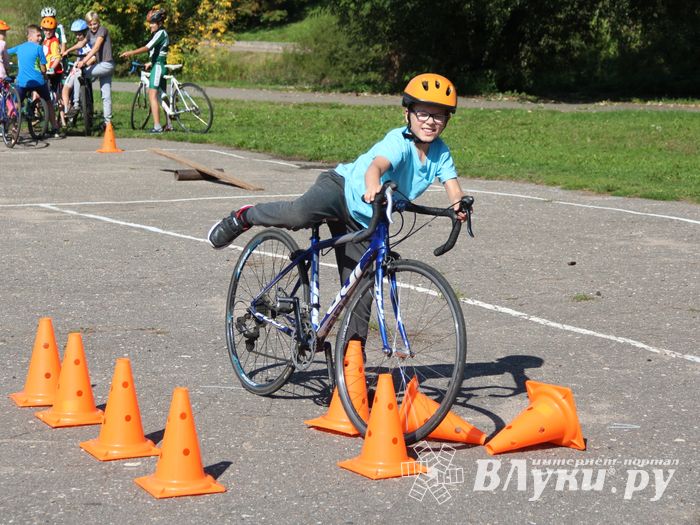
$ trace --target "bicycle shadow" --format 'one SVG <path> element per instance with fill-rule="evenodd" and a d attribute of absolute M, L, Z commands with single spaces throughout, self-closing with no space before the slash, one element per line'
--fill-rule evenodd
<path fill-rule="evenodd" d="M 20 136 L 19 141 L 15 144 L 14 148 L 18 148 L 20 147 L 29 149 L 30 148 L 34 150 L 39 149 L 44 149 L 50 147 L 49 139 L 44 139 L 36 140 L 30 137 Z M 56 140 L 55 138 L 51 140 Z"/>
<path fill-rule="evenodd" d="M 318 406 L 328 406 L 331 400 L 332 392 L 329 383 L 327 366 L 324 358 L 316 358 L 308 369 L 303 371 L 299 370 L 294 372 L 287 383 L 277 392 L 269 396 L 272 399 L 308 399 Z"/>
<path fill-rule="evenodd" d="M 494 362 L 468 363 L 465 369 L 463 384 L 454 405 L 466 409 L 473 410 L 489 418 L 493 423 L 495 431 L 489 436 L 489 439 L 502 428 L 506 426 L 507 422 L 490 410 L 473 401 L 478 398 L 505 398 L 517 396 L 526 392 L 525 382 L 530 379 L 525 370 L 543 367 L 544 361 L 541 357 L 529 355 L 511 355 L 496 359 Z M 482 377 L 502 377 L 510 376 L 514 386 L 506 386 L 499 384 L 480 386 L 470 386 L 470 381 Z M 494 390 L 506 390 L 502 393 L 490 392 Z"/>

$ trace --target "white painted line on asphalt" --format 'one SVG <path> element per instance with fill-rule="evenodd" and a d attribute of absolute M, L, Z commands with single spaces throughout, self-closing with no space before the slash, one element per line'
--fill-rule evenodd
<path fill-rule="evenodd" d="M 261 159 L 245 157 L 240 155 L 230 153 L 217 150 L 208 150 L 210 152 L 233 157 L 243 160 L 246 160 L 260 162 L 264 162 L 286 166 L 295 168 L 299 169 L 301 166 L 291 163 L 282 161 L 267 159 Z"/>
<path fill-rule="evenodd" d="M 659 348 L 628 338 L 609 335 L 552 321 L 507 308 L 476 300 L 464 298 L 461 302 L 496 312 L 501 313 L 549 327 L 580 334 L 605 339 L 621 344 L 625 344 L 654 353 L 674 358 L 679 358 L 700 364 L 700 357 Z M 43 204 L 39 207 L 62 213 L 103 221 L 109 223 L 143 230 L 151 232 L 199 242 L 208 243 L 206 239 L 168 231 L 155 227 L 122 221 L 99 215 L 82 213 L 72 210 L 62 209 L 52 205 Z M 231 248 L 242 251 L 242 247 L 231 244 Z M 336 268 L 336 264 L 321 263 L 325 266 Z"/>
<path fill-rule="evenodd" d="M 700 220 L 695 220 L 682 217 L 644 212 L 612 207 L 596 205 L 592 205 L 563 201 L 555 200 L 539 197 L 527 195 L 472 189 L 466 189 L 465 193 L 479 193 L 510 197 L 548 202 L 555 204 L 603 210 L 659 218 L 685 222 L 700 225 Z"/>
<path fill-rule="evenodd" d="M 499 313 L 503 313 L 549 327 L 571 332 L 595 337 L 633 346 L 654 353 L 676 358 L 681 358 L 693 362 L 700 363 L 700 357 L 694 355 L 681 353 L 669 350 L 653 347 L 644 343 L 627 338 L 609 335 L 582 328 L 564 324 L 552 321 L 507 308 L 472 299 L 460 299 L 463 303 L 491 310 Z"/>
<path fill-rule="evenodd" d="M 204 197 L 169 199 L 156 199 L 144 200 L 122 201 L 86 201 L 53 203 L 31 203 L 9 204 L 0 204 L 0 208 L 36 207 L 49 206 L 79 206 L 102 205 L 139 204 L 146 204 L 169 203 L 197 201 L 220 200 L 233 200 L 240 199 L 249 200 L 261 198 L 267 199 L 283 197 L 287 198 L 298 197 L 302 194 L 269 194 L 267 195 L 255 194 L 253 195 L 247 195 Z"/>

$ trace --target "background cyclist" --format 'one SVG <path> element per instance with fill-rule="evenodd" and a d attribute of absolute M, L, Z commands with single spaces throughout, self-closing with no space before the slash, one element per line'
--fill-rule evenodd
<path fill-rule="evenodd" d="M 111 123 L 112 117 L 111 83 L 115 65 L 112 53 L 112 42 L 108 30 L 100 24 L 99 16 L 96 12 L 91 11 L 86 14 L 85 18 L 89 27 L 88 40 L 91 48 L 87 55 L 76 62 L 76 67 L 81 68 L 89 63 L 92 57 L 96 57 L 97 63 L 90 65 L 84 69 L 83 74 L 88 78 L 99 78 L 100 84 L 101 94 L 105 124 Z"/>
<path fill-rule="evenodd" d="M 79 79 L 82 74 L 82 70 L 74 65 L 65 81 L 62 92 L 63 108 L 69 107 L 69 101 L 72 93 L 73 103 L 66 115 L 67 118 L 71 118 L 76 115 L 79 109 Z M 75 44 L 65 51 L 65 55 L 77 50 L 78 60 L 84 59 L 91 49 L 87 37 L 88 29 L 88 25 L 83 19 L 76 19 L 71 25 L 71 30 L 74 34 L 77 40 Z M 86 62 L 86 66 L 90 66 L 98 60 L 94 56 Z"/>
<path fill-rule="evenodd" d="M 163 128 L 160 122 L 160 104 L 158 92 L 165 93 L 166 83 L 164 76 L 169 44 L 169 37 L 163 26 L 167 13 L 162 9 L 152 9 L 146 14 L 152 36 L 151 40 L 143 47 L 133 50 L 125 51 L 120 54 L 121 58 L 129 57 L 140 53 L 149 52 L 151 70 L 149 78 L 149 99 L 154 125 L 150 133 L 158 134 L 163 132 Z"/>

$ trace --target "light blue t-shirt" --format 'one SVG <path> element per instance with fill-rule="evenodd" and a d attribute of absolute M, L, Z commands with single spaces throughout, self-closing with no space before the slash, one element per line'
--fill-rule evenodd
<path fill-rule="evenodd" d="M 398 185 L 398 191 L 411 201 L 417 198 L 438 178 L 442 182 L 458 177 L 448 146 L 439 138 L 432 142 L 424 163 L 420 161 L 417 150 L 412 139 L 403 136 L 406 127 L 392 130 L 366 153 L 362 155 L 353 163 L 338 165 L 334 170 L 345 179 L 345 200 L 351 216 L 360 224 L 368 226 L 372 213 L 371 205 L 363 201 L 363 196 L 366 190 L 364 176 L 374 157 L 381 156 L 391 161 L 391 168 L 381 177 L 381 182 L 392 181 Z"/>
<path fill-rule="evenodd" d="M 16 54 L 18 62 L 18 75 L 16 80 L 18 87 L 27 88 L 39 87 L 45 84 L 45 80 L 39 65 L 46 65 L 46 58 L 41 45 L 28 41 L 7 50 L 8 54 Z"/>

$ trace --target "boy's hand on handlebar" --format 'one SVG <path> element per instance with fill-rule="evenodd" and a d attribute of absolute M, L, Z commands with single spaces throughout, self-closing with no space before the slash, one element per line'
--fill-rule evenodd
<path fill-rule="evenodd" d="M 376 184 L 372 184 L 367 186 L 365 193 L 363 197 L 363 200 L 368 203 L 372 203 L 376 195 L 381 191 L 382 187 L 381 181 Z"/>

